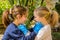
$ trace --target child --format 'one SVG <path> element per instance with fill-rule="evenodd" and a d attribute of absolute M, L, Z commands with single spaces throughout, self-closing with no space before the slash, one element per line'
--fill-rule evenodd
<path fill-rule="evenodd" d="M 36 25 L 39 25 L 40 27 L 39 27 L 35 26 L 34 31 L 30 32 L 31 31 L 27 30 L 24 24 L 25 20 L 26 22 L 27 16 L 27 12 L 26 8 L 25 8 L 21 6 L 17 5 L 13 7 L 10 13 L 9 14 L 9 10 L 7 10 L 4 12 L 3 13 L 2 20 L 5 27 L 7 27 L 3 37 L 2 40 L 34 40 L 35 37 L 40 29 L 41 26 L 42 27 L 43 25 L 42 24 L 37 22 Z M 28 35 L 26 37 L 26 34 L 30 34 Z M 37 28 L 37 29 L 36 30 L 36 28 Z"/>
<path fill-rule="evenodd" d="M 42 23 L 44 26 L 43 28 L 39 30 L 39 32 L 36 37 L 35 40 L 52 40 L 51 34 L 51 30 L 50 26 L 47 21 L 45 17 L 46 17 L 46 14 L 49 14 L 49 10 L 45 7 L 40 7 L 34 10 L 34 20 L 35 20 Z"/>

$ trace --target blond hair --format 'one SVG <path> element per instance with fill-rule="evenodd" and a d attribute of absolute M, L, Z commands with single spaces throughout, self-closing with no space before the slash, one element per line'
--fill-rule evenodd
<path fill-rule="evenodd" d="M 50 27 L 54 27 L 58 22 L 58 13 L 55 11 L 50 12 L 48 8 L 44 7 L 40 7 L 36 9 L 35 8 L 34 13 L 38 14 L 38 16 L 40 16 L 41 18 L 41 16 L 46 18 L 47 22 L 52 26 Z M 43 15 L 43 11 L 49 12 L 48 13 L 44 14 Z"/>

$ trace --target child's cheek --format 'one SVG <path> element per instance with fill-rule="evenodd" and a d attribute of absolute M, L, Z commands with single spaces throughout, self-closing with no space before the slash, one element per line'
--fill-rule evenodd
<path fill-rule="evenodd" d="M 40 19 L 39 18 L 35 18 L 34 20 L 40 22 Z"/>
<path fill-rule="evenodd" d="M 37 19 L 39 18 L 34 18 L 35 21 L 39 20 Z"/>
<path fill-rule="evenodd" d="M 23 21 L 24 23 L 27 19 L 25 16 L 23 19 Z"/>

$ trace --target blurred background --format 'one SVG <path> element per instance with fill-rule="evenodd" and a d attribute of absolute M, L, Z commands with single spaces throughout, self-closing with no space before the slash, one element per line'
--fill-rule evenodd
<path fill-rule="evenodd" d="M 57 17 L 59 17 L 58 20 L 57 26 L 54 26 L 52 29 L 52 36 L 53 40 L 60 40 L 60 0 L 0 0 L 0 32 L 1 38 L 4 33 L 5 29 L 2 23 L 2 14 L 4 10 L 12 8 L 14 5 L 20 5 L 28 8 L 29 12 L 29 14 L 27 18 L 28 18 L 27 22 L 26 23 L 27 28 L 29 28 L 30 25 L 29 25 L 33 18 L 33 13 L 34 9 L 40 6 L 46 6 L 48 9 L 57 11 L 57 12 L 59 16 Z"/>

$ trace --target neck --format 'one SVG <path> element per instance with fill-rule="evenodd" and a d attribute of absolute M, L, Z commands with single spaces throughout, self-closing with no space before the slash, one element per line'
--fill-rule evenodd
<path fill-rule="evenodd" d="M 39 20 L 45 25 L 49 24 L 48 23 L 47 21 L 44 17 Z"/>
<path fill-rule="evenodd" d="M 17 26 L 19 25 L 19 22 L 16 20 L 15 19 L 13 23 Z"/>

